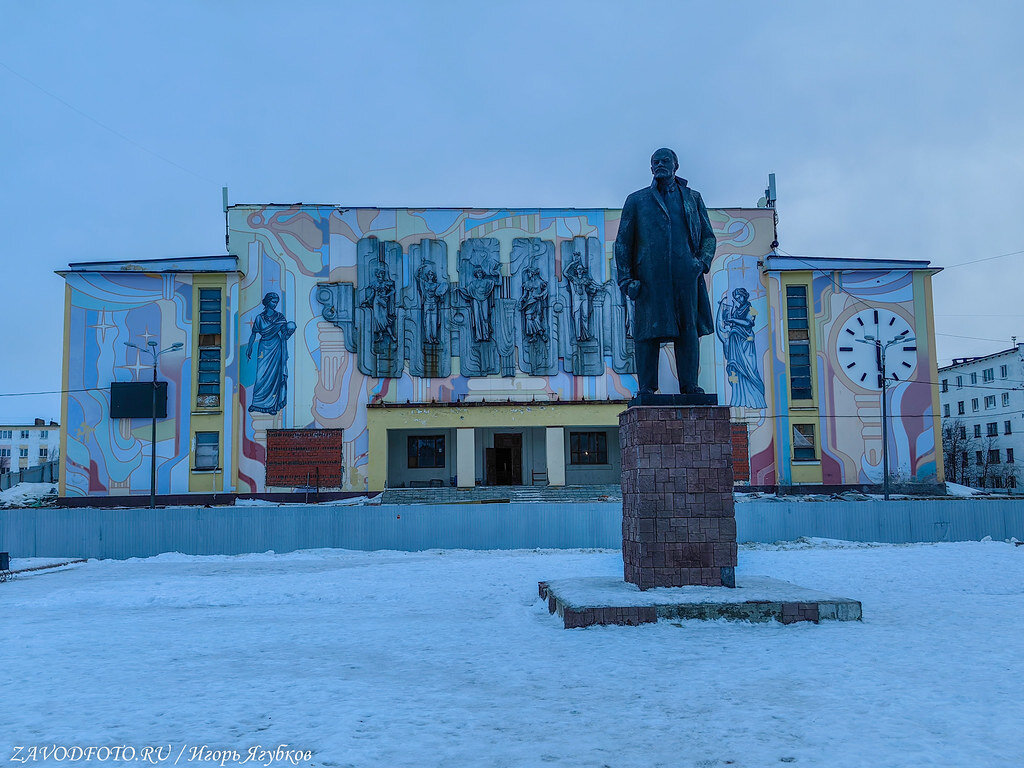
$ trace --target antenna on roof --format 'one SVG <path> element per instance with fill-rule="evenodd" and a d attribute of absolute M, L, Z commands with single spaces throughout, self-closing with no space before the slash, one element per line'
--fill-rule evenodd
<path fill-rule="evenodd" d="M 757 208 L 775 208 L 775 204 L 777 199 L 776 194 L 776 182 L 774 173 L 769 173 L 768 178 L 768 187 L 765 189 L 764 194 L 758 201 Z"/>

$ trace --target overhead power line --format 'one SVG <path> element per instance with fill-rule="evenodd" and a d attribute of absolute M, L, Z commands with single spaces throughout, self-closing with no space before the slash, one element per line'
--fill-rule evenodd
<path fill-rule="evenodd" d="M 139 149 L 176 168 L 211 184 L 218 184 L 209 178 L 186 167 L 158 152 L 142 144 L 84 111 L 12 68 L 1 60 L 0 66 L 12 74 L 81 116 L 85 118 L 109 132 Z"/>

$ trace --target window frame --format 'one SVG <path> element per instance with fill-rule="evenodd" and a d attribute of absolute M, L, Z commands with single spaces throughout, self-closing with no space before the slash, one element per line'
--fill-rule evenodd
<path fill-rule="evenodd" d="M 819 461 L 815 424 L 811 423 L 793 423 L 792 428 L 792 462 L 814 462 Z M 806 445 L 798 445 L 798 435 L 801 440 L 805 441 Z"/>
<path fill-rule="evenodd" d="M 407 469 L 444 469 L 447 465 L 446 434 L 415 434 L 407 436 Z M 422 457 L 428 457 L 432 463 L 421 463 Z M 425 447 L 427 442 L 433 442 L 433 448 Z M 416 445 L 416 449 L 414 452 L 414 440 Z"/>
<path fill-rule="evenodd" d="M 220 469 L 220 433 L 216 431 L 201 430 L 194 433 L 193 471 L 215 471 Z M 205 457 L 206 463 L 201 463 L 200 456 Z M 207 457 L 212 453 L 212 463 Z"/>
<path fill-rule="evenodd" d="M 570 431 L 569 437 L 570 466 L 605 466 L 609 464 L 608 455 L 607 432 L 599 430 L 591 430 L 587 431 Z"/>

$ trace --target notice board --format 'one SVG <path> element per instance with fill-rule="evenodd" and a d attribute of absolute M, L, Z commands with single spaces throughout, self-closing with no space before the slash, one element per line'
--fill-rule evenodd
<path fill-rule="evenodd" d="M 266 486 L 297 488 L 315 487 L 324 488 L 341 488 L 343 481 L 343 429 L 273 429 L 267 431 Z"/>

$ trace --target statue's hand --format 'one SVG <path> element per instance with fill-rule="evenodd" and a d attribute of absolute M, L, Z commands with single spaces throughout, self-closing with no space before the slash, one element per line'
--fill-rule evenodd
<path fill-rule="evenodd" d="M 631 299 L 635 300 L 639 294 L 641 289 L 641 282 L 638 280 L 632 280 L 627 283 L 625 293 Z"/>
<path fill-rule="evenodd" d="M 249 346 L 246 355 L 247 359 L 251 360 L 252 350 L 252 346 Z"/>

